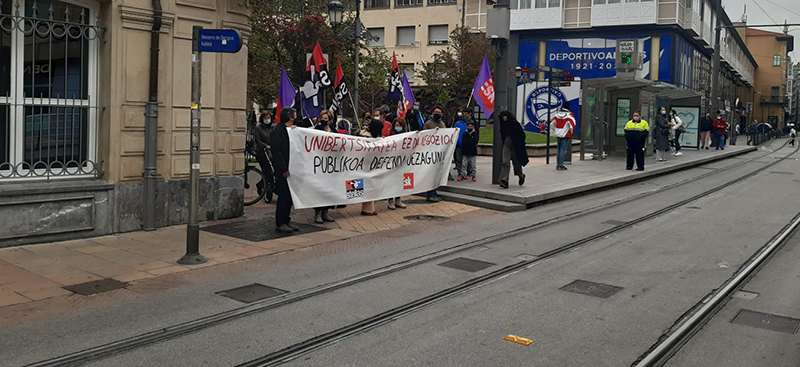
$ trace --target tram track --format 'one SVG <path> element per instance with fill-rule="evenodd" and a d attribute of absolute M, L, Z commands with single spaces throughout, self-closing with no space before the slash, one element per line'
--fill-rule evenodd
<path fill-rule="evenodd" d="M 28 366 L 67 366 L 83 364 L 188 334 L 228 321 L 294 303 L 423 264 L 463 251 L 504 240 L 566 220 L 578 218 L 691 183 L 768 156 L 786 147 L 785 143 L 776 150 L 681 181 L 609 202 L 546 219 L 514 230 L 482 238 L 379 268 L 337 281 L 282 295 L 234 309 L 161 329 L 27 365 Z M 523 261 L 477 278 L 473 278 L 462 284 L 414 301 L 335 331 L 321 335 L 258 359 L 241 366 L 267 366 L 280 364 L 319 348 L 332 344 L 339 340 L 377 327 L 444 299 L 466 292 L 501 278 L 518 272 L 578 247 L 631 227 L 638 222 L 654 218 L 696 200 L 749 178 L 783 161 L 798 151 L 799 147 L 791 153 L 751 172 L 706 191 L 631 221 L 600 232 L 543 253 L 535 260 Z"/>

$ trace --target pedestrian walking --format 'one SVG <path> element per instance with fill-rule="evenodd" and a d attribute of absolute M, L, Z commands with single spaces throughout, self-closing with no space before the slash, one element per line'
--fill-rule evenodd
<path fill-rule="evenodd" d="M 499 114 L 501 137 L 503 143 L 502 164 L 502 169 L 500 175 L 500 187 L 506 189 L 509 187 L 509 177 L 512 164 L 515 172 L 514 173 L 519 179 L 519 186 L 523 185 L 526 177 L 523 171 L 522 167 L 526 166 L 529 161 L 525 144 L 526 136 L 525 132 L 520 124 L 512 113 L 508 111 L 504 111 Z"/>
<path fill-rule="evenodd" d="M 757 142 L 756 138 L 758 133 L 757 129 L 757 120 L 753 120 L 756 121 L 756 122 L 750 124 L 747 129 L 747 145 L 751 145 L 751 142 L 754 146 Z"/>
<path fill-rule="evenodd" d="M 708 150 L 711 143 L 710 139 L 713 128 L 713 121 L 711 117 L 710 113 L 706 113 L 704 117 L 701 119 L 699 128 L 700 134 L 700 145 L 699 149 L 704 149 Z"/>
<path fill-rule="evenodd" d="M 443 117 L 443 110 L 441 106 L 435 106 L 432 111 L 432 117 L 425 122 L 423 126 L 423 130 L 438 129 L 445 128 Z M 427 202 L 438 202 L 442 200 L 438 195 L 437 190 L 433 189 L 427 193 Z"/>
<path fill-rule="evenodd" d="M 479 130 L 476 128 L 475 124 L 472 120 L 468 120 L 466 127 L 466 130 L 462 137 L 463 142 L 462 151 L 462 156 L 461 171 L 459 171 L 459 179 L 476 181 L 476 174 L 477 148 L 480 138 Z"/>
<path fill-rule="evenodd" d="M 791 126 L 788 133 L 790 139 L 789 142 L 790 145 L 793 146 L 795 145 L 795 141 L 797 133 L 794 127 L 795 126 Z"/>
<path fill-rule="evenodd" d="M 678 156 L 682 155 L 681 149 L 680 138 L 682 134 L 686 131 L 685 125 L 678 115 L 676 110 L 672 109 L 670 113 L 671 117 L 671 123 L 674 125 L 670 128 L 673 134 L 673 140 L 676 152 L 672 155 Z"/>
<path fill-rule="evenodd" d="M 455 166 L 455 170 L 459 175 L 457 179 L 459 181 L 463 180 L 463 176 L 459 173 L 462 171 L 462 155 L 463 139 L 462 141 L 463 134 L 466 130 L 468 121 L 467 116 L 463 108 L 458 108 L 457 113 L 456 120 L 453 127 L 459 130 L 457 134 L 458 134 L 456 147 L 454 151 Z"/>
<path fill-rule="evenodd" d="M 300 231 L 299 227 L 291 223 L 291 208 L 293 204 L 289 189 L 287 180 L 290 176 L 289 168 L 289 140 L 287 128 L 293 128 L 294 122 L 297 116 L 296 110 L 290 107 L 284 107 L 280 113 L 280 122 L 273 128 L 270 140 L 276 184 L 275 194 L 278 195 L 276 205 L 276 231 L 284 233 L 291 233 L 295 231 Z"/>
<path fill-rule="evenodd" d="M 570 110 L 570 103 L 565 101 L 562 107 L 555 115 L 552 120 L 550 125 L 551 135 L 557 137 L 557 163 L 556 170 L 563 171 L 567 170 L 567 166 L 564 166 L 564 160 L 571 141 L 571 137 L 574 132 L 576 127 L 576 123 L 574 115 Z"/>
<path fill-rule="evenodd" d="M 726 132 L 728 125 L 723 116 L 721 112 L 718 112 L 717 117 L 713 122 L 714 132 L 715 137 L 717 143 L 714 150 L 724 150 L 725 144 Z"/>
<path fill-rule="evenodd" d="M 392 133 L 394 135 L 400 134 L 408 132 L 408 127 L 406 121 L 402 117 L 398 117 L 393 120 L 394 126 Z M 405 209 L 408 206 L 402 202 L 402 197 L 396 197 L 394 198 L 388 198 L 388 209 L 393 210 L 397 208 Z"/>
<path fill-rule="evenodd" d="M 666 111 L 666 107 L 660 107 L 659 112 L 655 119 L 655 127 L 654 129 L 656 158 L 657 162 L 667 163 L 666 154 L 669 150 L 669 136 L 672 123 L 667 120 Z"/>
<path fill-rule="evenodd" d="M 634 160 L 636 161 L 637 171 L 643 171 L 645 166 L 644 153 L 647 140 L 649 133 L 649 127 L 648 122 L 641 118 L 641 114 L 639 110 L 635 110 L 632 120 L 628 121 L 625 127 L 625 136 L 627 143 L 627 153 L 626 170 L 633 170 Z"/>
<path fill-rule="evenodd" d="M 372 138 L 379 138 L 383 136 L 383 132 L 385 127 L 384 122 L 380 117 L 380 115 L 385 115 L 383 111 L 377 108 L 374 112 L 372 121 L 369 125 L 367 130 Z M 375 201 L 362 203 L 361 215 L 366 216 L 375 216 L 378 214 L 375 210 Z M 378 113 L 379 115 L 374 114 Z"/>

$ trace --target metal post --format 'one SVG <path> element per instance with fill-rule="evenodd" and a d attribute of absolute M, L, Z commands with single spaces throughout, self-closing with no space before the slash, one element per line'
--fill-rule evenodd
<path fill-rule="evenodd" d="M 356 16 L 354 26 L 355 51 L 354 54 L 354 88 L 353 92 L 354 104 L 354 118 L 359 121 L 358 107 L 360 102 L 359 97 L 359 65 L 360 43 L 360 32 L 361 28 L 360 15 L 361 0 L 356 0 Z"/>
<path fill-rule="evenodd" d="M 157 166 L 157 135 L 158 113 L 158 102 L 150 101 L 145 105 L 145 147 L 144 152 L 143 191 L 143 228 L 146 232 L 155 230 L 155 206 Z"/>
<path fill-rule="evenodd" d="M 546 130 L 547 128 L 546 137 L 546 164 L 550 164 L 550 134 L 551 112 L 551 105 L 552 107 L 551 94 L 553 73 L 551 72 L 548 76 L 548 104 L 547 121 Z"/>
<path fill-rule="evenodd" d="M 496 65 L 495 69 L 496 85 L 495 89 L 496 95 L 496 105 L 495 112 L 508 109 L 508 74 L 507 70 L 509 63 L 509 46 L 507 41 L 503 40 L 493 40 L 499 50 L 500 57 L 496 57 Z M 493 139 L 492 162 L 492 184 L 500 184 L 500 175 L 502 168 L 502 159 L 504 142 L 501 137 L 501 121 L 499 117 L 499 113 L 495 113 L 496 118 L 493 124 Z"/>
<path fill-rule="evenodd" d="M 715 3 L 715 10 L 716 14 L 715 25 L 714 53 L 712 59 L 712 75 L 711 96 L 710 101 L 712 109 L 712 113 L 716 114 L 719 109 L 719 100 L 718 96 L 719 92 L 720 57 L 721 18 L 721 14 L 722 10 L 721 5 L 721 0 L 717 0 Z"/>
<path fill-rule="evenodd" d="M 202 54 L 198 49 L 199 31 L 203 28 L 200 26 L 193 26 L 192 51 L 191 94 L 191 128 L 190 151 L 190 162 L 191 166 L 190 177 L 189 208 L 187 230 L 186 253 L 177 263 L 186 265 L 207 263 L 206 258 L 199 254 L 199 233 L 198 212 L 199 190 L 200 156 L 199 150 L 200 144 L 201 106 L 201 78 Z"/>

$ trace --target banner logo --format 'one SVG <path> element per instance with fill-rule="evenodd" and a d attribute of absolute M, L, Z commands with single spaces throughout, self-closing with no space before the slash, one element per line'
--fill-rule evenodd
<path fill-rule="evenodd" d="M 354 199 L 363 197 L 364 193 L 364 179 L 352 179 L 354 180 L 349 180 L 345 182 L 346 185 L 347 199 Z"/>
<path fill-rule="evenodd" d="M 406 190 L 414 189 L 414 173 L 404 173 L 403 178 L 403 189 Z"/>
<path fill-rule="evenodd" d="M 551 118 L 559 111 L 567 100 L 563 92 L 556 88 L 551 88 L 550 99 L 548 103 L 548 87 L 544 86 L 536 89 L 529 94 L 526 103 L 525 112 L 528 118 L 527 124 L 535 126 L 536 130 L 541 131 L 546 127 L 549 110 Z"/>

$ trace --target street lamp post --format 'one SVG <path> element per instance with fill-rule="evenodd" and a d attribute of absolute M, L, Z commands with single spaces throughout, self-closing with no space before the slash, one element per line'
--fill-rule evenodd
<path fill-rule="evenodd" d="M 522 106 L 523 106 L 521 118 L 521 123 L 524 128 L 525 125 L 526 108 L 527 100 L 526 102 L 527 94 L 527 84 L 531 82 L 529 70 L 527 66 L 524 69 L 519 66 L 515 66 L 515 76 L 517 80 L 517 83 L 523 83 L 523 97 Z"/>
<path fill-rule="evenodd" d="M 359 90 L 359 67 L 360 41 L 379 40 L 379 38 L 371 34 L 368 30 L 364 29 L 361 23 L 360 16 L 361 0 L 355 0 L 356 14 L 353 26 L 352 33 L 355 48 L 354 57 L 354 71 L 353 94 L 354 100 L 353 104 L 354 114 L 354 119 L 358 122 Z M 344 7 L 340 1 L 336 0 L 332 0 L 327 3 L 329 20 L 335 30 L 342 23 Z M 341 35 L 351 37 L 349 28 L 342 31 Z"/>

